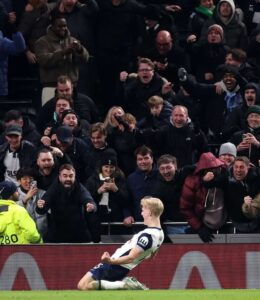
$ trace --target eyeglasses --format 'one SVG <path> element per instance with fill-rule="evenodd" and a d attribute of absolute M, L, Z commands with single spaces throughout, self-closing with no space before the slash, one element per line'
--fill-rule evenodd
<path fill-rule="evenodd" d="M 146 72 L 153 71 L 153 69 L 140 69 L 137 71 L 142 72 Z"/>

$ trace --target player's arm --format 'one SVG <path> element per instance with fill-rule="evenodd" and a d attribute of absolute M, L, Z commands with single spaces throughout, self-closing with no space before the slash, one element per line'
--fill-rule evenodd
<path fill-rule="evenodd" d="M 128 253 L 130 254 L 117 258 L 111 258 L 109 253 L 108 252 L 104 252 L 101 258 L 101 262 L 115 265 L 118 265 L 131 263 L 137 258 L 138 258 L 143 251 L 143 249 L 139 247 L 135 247 Z"/>

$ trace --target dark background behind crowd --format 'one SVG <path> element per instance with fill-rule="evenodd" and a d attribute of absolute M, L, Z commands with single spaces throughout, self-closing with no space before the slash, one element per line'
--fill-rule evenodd
<path fill-rule="evenodd" d="M 8 192 L 8 197 L 18 202 L 9 204 L 24 207 L 35 222 L 44 242 L 100 242 L 104 232 L 101 222 L 123 222 L 122 226 L 112 228 L 112 233 L 128 234 L 135 230 L 134 223 L 141 220 L 140 199 L 151 194 L 162 199 L 166 209 L 162 217 L 166 234 L 197 233 L 203 242 L 211 242 L 217 229 L 223 232 L 255 233 L 260 231 L 260 175 L 259 171 L 260 151 L 260 4 L 259 0 L 245 1 L 222 0 L 166 1 L 107 0 L 61 0 L 57 1 L 39 0 L 0 0 L 0 180 L 12 182 L 18 187 L 18 199 Z M 207 205 L 219 197 L 223 199 L 227 216 L 222 224 L 212 226 L 203 221 Z M 178 226 L 168 223 L 177 222 Z"/>

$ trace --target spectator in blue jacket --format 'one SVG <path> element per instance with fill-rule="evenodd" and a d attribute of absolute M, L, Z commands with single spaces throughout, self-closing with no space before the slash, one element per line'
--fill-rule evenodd
<path fill-rule="evenodd" d="M 16 31 L 16 27 L 12 27 L 13 32 L 12 35 L 12 39 L 10 39 L 6 37 L 4 37 L 2 32 L 0 29 L 0 101 L 6 99 L 8 94 L 8 82 L 7 78 L 8 70 L 8 57 L 11 55 L 16 55 L 25 50 L 25 42 L 23 37 L 21 33 Z"/>

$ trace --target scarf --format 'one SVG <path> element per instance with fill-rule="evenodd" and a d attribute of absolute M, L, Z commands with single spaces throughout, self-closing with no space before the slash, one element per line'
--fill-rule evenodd
<path fill-rule="evenodd" d="M 241 96 L 238 92 L 240 88 L 238 84 L 233 91 L 228 91 L 223 81 L 221 81 L 221 85 L 226 94 L 224 98 L 224 99 L 226 102 L 226 107 L 228 112 L 230 112 L 235 108 L 239 106 L 242 102 L 242 100 Z"/>
<path fill-rule="evenodd" d="M 109 192 L 104 192 L 102 195 L 101 199 L 99 203 L 99 205 L 107 206 L 108 210 L 109 210 L 108 204 L 109 202 Z M 102 173 L 100 173 L 99 176 L 100 181 L 104 182 L 105 181 L 111 178 L 109 177 L 103 177 Z"/>
<path fill-rule="evenodd" d="M 196 8 L 195 6 L 195 11 L 204 15 L 209 16 L 207 17 L 212 17 L 214 8 L 216 7 L 214 6 L 210 9 L 207 8 L 202 6 L 197 6 Z"/>

